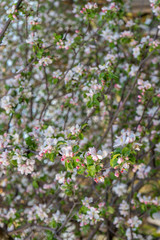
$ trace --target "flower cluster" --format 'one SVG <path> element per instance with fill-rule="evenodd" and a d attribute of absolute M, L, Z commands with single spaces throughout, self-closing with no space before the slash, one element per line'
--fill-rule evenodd
<path fill-rule="evenodd" d="M 150 0 L 150 4 L 152 8 L 153 13 L 157 16 L 159 16 L 160 14 L 160 9 L 159 2 L 156 0 Z"/>
<path fill-rule="evenodd" d="M 122 130 L 121 132 L 121 136 L 117 137 L 115 141 L 114 148 L 116 148 L 120 146 L 124 146 L 135 141 L 136 137 L 134 133 L 132 132 L 134 131 L 126 130 L 128 131 Z"/>

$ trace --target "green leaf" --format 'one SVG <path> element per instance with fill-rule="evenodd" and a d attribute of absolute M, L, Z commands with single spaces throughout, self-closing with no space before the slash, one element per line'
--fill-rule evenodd
<path fill-rule="evenodd" d="M 154 104 L 156 103 L 157 99 L 157 97 L 153 97 L 152 100 Z"/>
<path fill-rule="evenodd" d="M 17 160 L 11 160 L 11 163 L 15 166 L 17 166 Z"/>
<path fill-rule="evenodd" d="M 79 137 L 82 141 L 84 137 L 84 136 L 81 132 L 79 135 Z"/>
<path fill-rule="evenodd" d="M 86 160 L 87 158 L 87 164 L 88 166 L 93 165 L 94 162 L 91 156 L 87 156 Z"/>
<path fill-rule="evenodd" d="M 37 58 L 41 59 L 44 51 L 43 49 L 39 49 L 36 55 L 37 57 Z"/>
<path fill-rule="evenodd" d="M 53 228 L 56 228 L 57 226 L 57 224 L 55 220 L 54 219 L 50 222 L 49 226 Z"/>
<path fill-rule="evenodd" d="M 131 151 L 132 150 L 127 147 L 126 147 L 122 149 L 122 154 L 126 156 L 128 156 L 130 153 Z"/>
<path fill-rule="evenodd" d="M 73 165 L 71 161 L 67 162 L 68 161 L 65 161 L 65 165 L 68 171 L 74 170 L 73 169 Z"/>
<path fill-rule="evenodd" d="M 94 94 L 93 97 L 93 103 L 94 105 L 99 106 L 100 101 L 97 99 L 100 97 L 99 94 Z"/>
<path fill-rule="evenodd" d="M 109 178 L 105 178 L 104 183 L 106 185 L 110 186 L 111 184 L 111 182 Z"/>
<path fill-rule="evenodd" d="M 117 161 L 118 160 L 117 157 L 121 155 L 120 154 L 115 154 L 110 161 L 110 162 L 111 167 L 115 167 L 117 164 L 118 166 Z"/>
<path fill-rule="evenodd" d="M 108 78 L 117 79 L 119 78 L 114 74 L 111 72 L 109 72 L 108 76 L 110 77 Z"/>
<path fill-rule="evenodd" d="M 113 174 L 115 173 L 111 172 L 110 175 L 111 180 L 114 180 L 118 178 Z"/>
<path fill-rule="evenodd" d="M 87 168 L 88 170 L 88 174 L 92 177 L 94 177 L 96 172 L 95 166 L 93 164 L 92 166 L 88 166 Z"/>
<path fill-rule="evenodd" d="M 79 213 L 83 213 L 86 214 L 88 210 L 88 208 L 87 207 L 83 205 L 80 210 Z"/>
<path fill-rule="evenodd" d="M 38 183 L 34 180 L 32 183 L 33 187 L 37 189 L 38 187 L 39 189 L 39 187 Z"/>
<path fill-rule="evenodd" d="M 72 149 L 74 153 L 78 152 L 79 148 L 78 144 L 77 146 L 76 144 Z"/>
<path fill-rule="evenodd" d="M 50 159 L 50 161 L 54 162 L 54 161 L 56 157 L 56 153 L 55 152 L 53 153 L 46 154 L 46 157 Z"/>
<path fill-rule="evenodd" d="M 115 211 L 113 207 L 109 206 L 107 209 L 107 212 L 111 214 L 113 214 Z"/>
<path fill-rule="evenodd" d="M 64 141 L 58 141 L 57 146 L 63 145 L 67 142 Z"/>
<path fill-rule="evenodd" d="M 31 136 L 27 137 L 25 140 L 27 145 L 29 146 L 31 150 L 35 150 L 37 145 L 36 144 L 31 137 Z"/>
<path fill-rule="evenodd" d="M 94 105 L 93 104 L 91 100 L 87 102 L 87 107 L 90 108 Z"/>
<path fill-rule="evenodd" d="M 150 214 L 151 218 L 153 218 L 154 220 L 153 215 L 154 213 L 158 212 L 158 208 L 156 206 L 152 205 L 150 210 Z"/>
<path fill-rule="evenodd" d="M 54 78 L 53 81 L 54 84 L 57 84 L 58 80 L 57 78 Z"/>
<path fill-rule="evenodd" d="M 118 154 L 119 152 L 121 154 L 122 153 L 122 149 L 120 148 L 116 148 L 114 152 L 114 153 Z"/>

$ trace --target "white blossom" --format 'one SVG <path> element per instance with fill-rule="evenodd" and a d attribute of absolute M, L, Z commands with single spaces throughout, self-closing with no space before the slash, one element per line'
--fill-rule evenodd
<path fill-rule="evenodd" d="M 11 110 L 14 105 L 13 100 L 14 99 L 10 96 L 8 95 L 1 98 L 1 108 L 5 109 L 5 110 L 7 114 L 10 113 Z"/>
<path fill-rule="evenodd" d="M 47 66 L 52 63 L 52 60 L 48 57 L 42 57 L 39 61 L 38 65 L 43 66 Z"/>
<path fill-rule="evenodd" d="M 15 7 L 17 6 L 13 5 L 13 6 L 5 12 L 8 14 L 13 14 L 15 11 Z"/>
<path fill-rule="evenodd" d="M 137 47 L 133 48 L 133 55 L 136 59 L 140 54 L 140 47 L 139 46 L 135 46 Z"/>
<path fill-rule="evenodd" d="M 124 199 L 121 204 L 119 206 L 119 210 L 121 215 L 125 217 L 129 214 L 129 205 Z"/>
<path fill-rule="evenodd" d="M 121 135 L 120 137 L 116 137 L 115 144 L 114 143 L 114 148 L 121 146 L 123 146 L 129 143 L 130 143 L 134 142 L 136 137 L 134 133 L 132 131 L 126 130 L 128 131 L 123 130 L 121 131 Z"/>
<path fill-rule="evenodd" d="M 123 194 L 127 193 L 127 185 L 123 183 L 118 183 L 114 186 L 113 186 L 112 190 L 113 188 L 113 192 L 115 192 L 119 197 L 125 195 Z"/>
<path fill-rule="evenodd" d="M 100 160 L 104 157 L 102 157 L 102 152 L 99 150 L 97 153 L 96 150 L 93 146 L 92 148 L 89 148 L 88 155 L 91 155 L 94 161 L 97 161 L 99 158 Z"/>
<path fill-rule="evenodd" d="M 140 224 L 141 226 L 142 222 L 142 221 L 136 216 L 133 217 L 128 220 L 128 224 L 130 225 L 130 227 L 134 228 L 132 227 L 138 228 Z"/>

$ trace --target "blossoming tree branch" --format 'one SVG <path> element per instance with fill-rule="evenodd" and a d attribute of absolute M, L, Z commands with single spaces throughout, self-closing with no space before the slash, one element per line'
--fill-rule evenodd
<path fill-rule="evenodd" d="M 115 240 L 156 240 L 159 235 L 156 228 L 151 226 L 151 222 L 160 210 L 160 74 L 160 0 L 150 0 L 150 14 L 137 13 L 135 16 L 131 14 L 132 1 L 116 0 L 99 0 L 95 1 L 77 0 L 35 0 L 31 1 L 23 0 L 1 0 L 0 5 L 0 121 L 0 239 L 31 240 L 90 240 L 94 239 Z"/>

